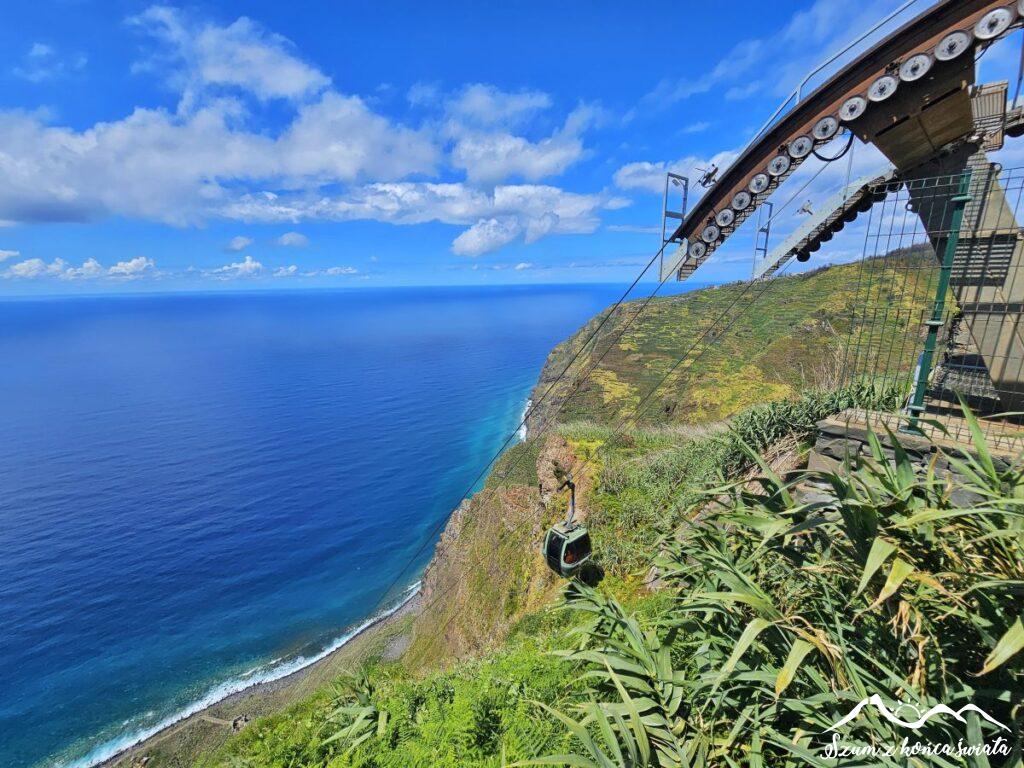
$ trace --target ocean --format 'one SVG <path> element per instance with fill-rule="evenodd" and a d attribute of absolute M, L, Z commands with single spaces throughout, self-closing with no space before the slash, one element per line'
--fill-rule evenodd
<path fill-rule="evenodd" d="M 204 704 L 258 681 L 279 677 L 334 649 L 379 610 L 395 606 L 410 592 L 433 550 L 431 541 L 388 596 L 381 594 L 458 502 L 482 465 L 515 428 L 548 350 L 619 296 L 613 285 L 276 292 L 0 300 L 0 753 L 0 766 L 88 766 Z"/>

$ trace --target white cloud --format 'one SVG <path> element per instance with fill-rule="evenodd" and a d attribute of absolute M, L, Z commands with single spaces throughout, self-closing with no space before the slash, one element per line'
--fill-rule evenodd
<path fill-rule="evenodd" d="M 702 190 L 693 182 L 697 177 L 697 168 L 708 168 L 712 164 L 723 170 L 729 166 L 739 154 L 733 150 L 726 150 L 715 155 L 709 159 L 692 156 L 685 157 L 673 162 L 656 162 L 644 161 L 629 163 L 619 168 L 614 175 L 614 182 L 619 188 L 627 190 L 636 190 L 660 194 L 664 191 L 666 175 L 669 171 L 691 178 L 690 201 L 694 201 Z"/>
<path fill-rule="evenodd" d="M 505 134 L 478 134 L 460 138 L 452 153 L 453 166 L 465 170 L 469 181 L 479 183 L 496 183 L 513 176 L 519 176 L 532 182 L 561 173 L 583 156 L 583 143 L 576 137 L 555 136 L 533 143 L 522 137 Z"/>
<path fill-rule="evenodd" d="M 245 236 L 234 236 L 225 247 L 227 251 L 235 252 L 239 252 L 243 250 L 254 242 L 253 239 Z"/>
<path fill-rule="evenodd" d="M 895 9 L 896 3 L 891 0 L 870 0 L 853 4 L 845 0 L 816 0 L 809 7 L 790 16 L 784 27 L 770 36 L 745 40 L 735 45 L 707 72 L 676 79 L 665 78 L 642 99 L 643 111 L 667 107 L 698 94 L 723 91 L 727 97 L 738 98 L 744 89 L 754 91 L 751 80 L 757 80 L 763 68 L 770 64 L 771 82 L 758 82 L 756 90 L 775 96 L 787 95 L 810 69 L 831 53 L 845 46 L 852 31 L 867 30 Z M 835 64 L 840 66 L 918 12 L 915 6 L 879 31 Z M 811 85 L 819 84 L 834 68 L 820 75 Z"/>
<path fill-rule="evenodd" d="M 278 245 L 286 247 L 305 247 L 309 245 L 309 238 L 300 233 L 292 231 L 282 234 L 276 241 Z"/>
<path fill-rule="evenodd" d="M 669 164 L 663 161 L 656 162 L 644 161 L 637 161 L 622 166 L 614 173 L 614 182 L 619 188 L 629 190 L 640 190 L 652 192 L 661 191 L 664 187 L 666 174 L 669 169 Z"/>
<path fill-rule="evenodd" d="M 452 165 L 465 171 L 469 182 L 480 184 L 495 184 L 512 177 L 520 177 L 528 181 L 535 181 L 560 174 L 585 156 L 585 149 L 580 135 L 599 115 L 595 108 L 584 105 L 576 108 L 566 119 L 564 126 L 548 137 L 533 141 L 506 131 L 474 129 L 451 119 L 447 126 L 447 133 L 456 139 L 451 154 Z"/>
<path fill-rule="evenodd" d="M 68 281 L 105 278 L 128 279 L 140 276 L 156 267 L 151 259 L 138 257 L 129 261 L 120 262 L 109 269 L 105 269 L 95 258 L 88 258 L 77 268 L 61 258 L 56 258 L 48 264 L 39 258 L 32 258 L 12 265 L 1 273 L 4 278 L 19 279 L 51 278 Z"/>
<path fill-rule="evenodd" d="M 451 120 L 483 126 L 513 126 L 552 106 L 552 100 L 548 94 L 536 91 L 505 92 L 491 85 L 478 83 L 465 86 L 461 91 L 447 101 L 446 110 Z"/>
<path fill-rule="evenodd" d="M 273 273 L 273 277 L 278 278 L 303 277 L 308 278 L 322 276 L 350 276 L 359 274 L 359 270 L 354 267 L 348 266 L 338 266 L 321 269 L 314 269 L 303 272 L 300 272 L 298 265 L 290 265 L 277 268 Z"/>
<path fill-rule="evenodd" d="M 283 177 L 287 186 L 294 187 L 318 183 L 323 184 L 369 178 L 376 180 L 396 179 L 416 173 L 433 173 L 439 158 L 439 151 L 426 134 L 390 122 L 385 118 L 371 111 L 360 98 L 327 91 L 322 99 L 301 109 L 297 118 L 272 149 L 276 156 L 281 158 L 277 174 Z"/>
<path fill-rule="evenodd" d="M 226 27 L 211 23 L 195 23 L 179 10 L 165 6 L 151 6 L 140 14 L 129 19 L 131 23 L 164 43 L 168 50 L 168 57 L 186 83 L 184 92 L 187 99 L 195 98 L 197 90 L 210 87 L 229 87 L 244 90 L 263 100 L 276 99 L 298 100 L 317 94 L 330 84 L 330 79 L 316 68 L 304 62 L 292 53 L 292 45 L 286 38 L 266 31 L 257 23 L 243 16 Z"/>
<path fill-rule="evenodd" d="M 33 83 L 39 83 L 57 78 L 83 69 L 87 63 L 87 57 L 81 54 L 77 54 L 66 58 L 61 57 L 53 46 L 40 42 L 34 42 L 29 48 L 20 65 L 15 67 L 12 72 L 15 76 Z"/>
<path fill-rule="evenodd" d="M 503 91 L 491 85 L 479 83 L 468 85 L 445 99 L 439 99 L 435 87 L 421 86 L 410 92 L 410 101 L 421 104 L 428 102 L 442 103 L 444 114 L 443 136 L 453 142 L 449 160 L 453 167 L 464 171 L 470 184 L 493 185 L 514 177 L 534 181 L 558 175 L 586 156 L 581 134 L 600 117 L 600 110 L 590 105 L 580 105 L 570 113 L 561 127 L 554 130 L 549 136 L 527 137 L 518 131 L 526 122 L 552 107 L 552 99 L 548 94 L 537 91 Z"/>
<path fill-rule="evenodd" d="M 707 121 L 698 121 L 688 124 L 679 130 L 679 134 L 693 134 L 702 132 L 708 129 L 711 125 L 711 123 Z"/>
<path fill-rule="evenodd" d="M 529 262 L 520 262 L 515 265 L 514 270 L 519 271 L 526 270 L 531 268 L 535 265 Z"/>
<path fill-rule="evenodd" d="M 32 258 L 11 266 L 4 271 L 4 276 L 10 278 L 33 278 L 38 277 L 46 273 L 47 266 L 43 260 L 38 258 Z"/>
<path fill-rule="evenodd" d="M 579 234 L 594 232 L 600 224 L 599 211 L 626 207 L 630 201 L 605 194 L 589 195 L 568 192 L 556 187 L 544 185 L 501 185 L 488 192 L 458 183 L 402 182 L 366 185 L 335 197 L 316 197 L 264 195 L 246 195 L 230 204 L 223 215 L 246 221 L 295 222 L 307 219 L 322 219 L 338 221 L 368 219 L 403 225 L 419 224 L 434 221 L 471 227 L 453 242 L 453 251 L 465 255 L 480 255 L 521 237 L 531 242 L 546 234 Z"/>
<path fill-rule="evenodd" d="M 257 276 L 263 273 L 264 269 L 262 264 L 247 254 L 242 262 L 231 263 L 209 271 L 207 274 L 217 277 L 219 279 L 231 279 L 251 277 Z"/>
<path fill-rule="evenodd" d="M 314 191 L 323 185 L 358 181 L 363 178 L 387 181 L 411 174 L 433 172 L 439 151 L 424 134 L 393 124 L 369 110 L 360 99 L 328 92 L 319 101 L 301 106 L 293 123 L 277 138 L 239 127 L 236 107 L 222 101 L 185 115 L 139 108 L 123 120 L 101 123 L 83 131 L 44 125 L 39 116 L 18 112 L 0 112 L 0 198 L 0 219 L 16 222 L 79 221 L 115 215 L 154 220 L 178 225 L 198 223 L 209 217 L 233 195 L 227 185 Z"/>
<path fill-rule="evenodd" d="M 437 84 L 419 82 L 412 85 L 409 89 L 406 95 L 407 101 L 413 106 L 428 106 L 438 103 L 441 97 L 441 90 Z"/>
<path fill-rule="evenodd" d="M 482 254 L 510 236 L 528 243 L 548 235 L 593 232 L 599 225 L 599 211 L 627 204 L 607 193 L 578 194 L 536 182 L 560 174 L 586 156 L 582 135 L 601 115 L 596 107 L 581 104 L 555 129 L 525 136 L 518 128 L 553 106 L 549 95 L 536 91 L 507 92 L 486 84 L 471 84 L 446 97 L 425 84 L 409 90 L 410 101 L 436 104 L 436 115 L 416 128 L 381 115 L 362 99 L 334 91 L 327 76 L 301 59 L 288 41 L 243 17 L 227 25 L 209 22 L 170 7 L 153 5 L 130 21 L 160 43 L 162 55 L 137 65 L 137 71 L 164 72 L 180 97 L 176 109 L 137 107 L 125 116 L 80 129 L 52 124 L 48 114 L 0 109 L 0 224 L 89 221 L 116 216 L 183 226 L 201 225 L 212 219 L 273 222 L 370 219 L 397 224 L 437 221 L 468 228 L 452 247 L 460 253 Z M 280 128 L 270 129 L 260 122 L 265 110 L 254 108 L 253 100 L 282 100 Z M 464 171 L 464 180 L 438 183 L 439 172 Z M 289 234 L 278 239 L 282 245 L 300 243 Z"/>
<path fill-rule="evenodd" d="M 764 89 L 764 84 L 755 80 L 745 85 L 739 86 L 739 85 L 730 87 L 725 93 L 724 98 L 728 101 L 744 101 L 750 98 L 754 94 Z"/>
<path fill-rule="evenodd" d="M 503 217 L 499 218 L 482 219 L 457 237 L 452 244 L 452 251 L 459 255 L 478 256 L 484 253 L 495 250 L 517 239 L 523 232 L 522 224 L 515 217 Z"/>
<path fill-rule="evenodd" d="M 4 261 L 10 258 L 15 258 L 20 256 L 20 252 L 16 250 L 4 250 L 0 249 L 0 262 Z"/>
<path fill-rule="evenodd" d="M 59 257 L 48 263 L 40 258 L 27 259 L 15 264 L 0 272 L 0 278 L 24 280 L 39 279 L 52 279 L 65 281 L 88 280 L 104 280 L 116 282 L 152 277 L 165 277 L 170 276 L 213 279 L 224 281 L 248 278 L 260 278 L 268 275 L 274 278 L 344 277 L 350 277 L 362 274 L 354 266 L 338 266 L 302 271 L 298 265 L 285 265 L 269 271 L 258 261 L 247 254 L 243 260 L 206 270 L 191 266 L 179 272 L 157 271 L 155 263 L 152 259 L 141 256 L 119 262 L 107 268 L 94 258 L 88 258 L 79 266 L 75 266 Z"/>
<path fill-rule="evenodd" d="M 61 277 L 64 279 L 90 279 L 102 277 L 104 274 L 104 268 L 95 258 L 88 258 L 79 268 L 67 268 Z"/>
<path fill-rule="evenodd" d="M 126 279 L 136 279 L 155 269 L 155 262 L 150 258 L 139 256 L 128 260 L 119 262 L 109 268 L 107 274 L 112 277 Z"/>

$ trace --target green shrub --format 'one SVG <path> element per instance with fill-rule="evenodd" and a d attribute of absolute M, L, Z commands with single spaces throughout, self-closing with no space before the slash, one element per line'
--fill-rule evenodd
<path fill-rule="evenodd" d="M 974 453 L 946 456 L 963 480 L 956 495 L 950 480 L 914 465 L 892 436 L 896 456 L 889 458 L 873 437 L 871 458 L 850 475 L 809 473 L 800 479 L 828 483 L 834 500 L 803 506 L 791 495 L 790 487 L 767 469 L 755 482 L 714 489 L 703 501 L 703 515 L 664 542 L 657 564 L 676 601 L 655 617 L 634 616 L 598 591 L 575 585 L 567 591 L 566 609 L 589 617 L 580 641 L 565 645 L 565 658 L 588 666 L 589 695 L 567 712 L 544 706 L 575 737 L 572 754 L 517 763 L 586 766 L 833 766 L 825 751 L 830 727 L 873 693 L 924 712 L 941 703 L 955 710 L 973 703 L 1007 726 L 1006 732 L 970 711 L 963 718 L 935 716 L 913 732 L 909 739 L 959 748 L 1003 738 L 1013 753 L 997 757 L 991 764 L 1020 765 L 1024 674 L 1021 587 L 1024 582 L 1024 462 L 998 466 L 977 430 Z M 899 745 L 907 734 L 868 709 L 842 733 L 843 744 L 858 749 Z M 985 757 L 944 756 L 911 759 L 882 752 L 852 765 L 990 765 Z"/>
<path fill-rule="evenodd" d="M 902 401 L 903 393 L 894 388 L 858 383 L 832 391 L 806 393 L 798 399 L 778 401 L 746 409 L 728 422 L 728 426 L 706 436 L 695 436 L 681 429 L 655 430 L 639 429 L 629 432 L 627 440 L 613 439 L 612 429 L 580 423 L 567 426 L 562 433 L 570 440 L 599 440 L 605 447 L 596 491 L 588 516 L 603 568 L 618 570 L 634 570 L 647 567 L 653 541 L 662 532 L 680 524 L 708 484 L 722 482 L 751 468 L 751 460 L 745 445 L 762 451 L 789 437 L 803 442 L 813 435 L 817 421 L 848 408 L 876 408 L 894 411 Z"/>

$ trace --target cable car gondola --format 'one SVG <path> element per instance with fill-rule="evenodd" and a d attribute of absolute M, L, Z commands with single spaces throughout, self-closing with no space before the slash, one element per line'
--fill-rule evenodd
<path fill-rule="evenodd" d="M 566 519 L 558 523 L 548 530 L 543 543 L 542 552 L 549 567 L 557 574 L 566 578 L 572 578 L 592 556 L 591 542 L 586 525 L 574 522 L 575 508 L 575 485 L 570 476 L 557 490 L 568 487 L 570 491 L 570 503 Z"/>

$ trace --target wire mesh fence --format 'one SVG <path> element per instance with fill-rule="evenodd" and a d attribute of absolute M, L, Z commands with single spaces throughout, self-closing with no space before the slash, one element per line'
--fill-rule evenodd
<path fill-rule="evenodd" d="M 982 419 L 983 430 L 995 446 L 1019 451 L 1023 419 L 1013 412 L 1024 411 L 1024 329 L 1020 328 L 1024 298 L 1024 242 L 1018 216 L 1024 192 L 1024 169 L 1003 169 L 978 155 L 970 160 L 963 174 L 910 178 L 880 184 L 871 191 L 874 204 L 870 210 L 843 363 L 844 381 L 871 381 L 898 388 L 904 397 L 900 413 L 859 412 L 846 415 L 867 425 L 918 430 L 939 438 L 944 430 L 956 441 L 969 439 L 966 422 L 961 418 L 961 397 Z"/>

